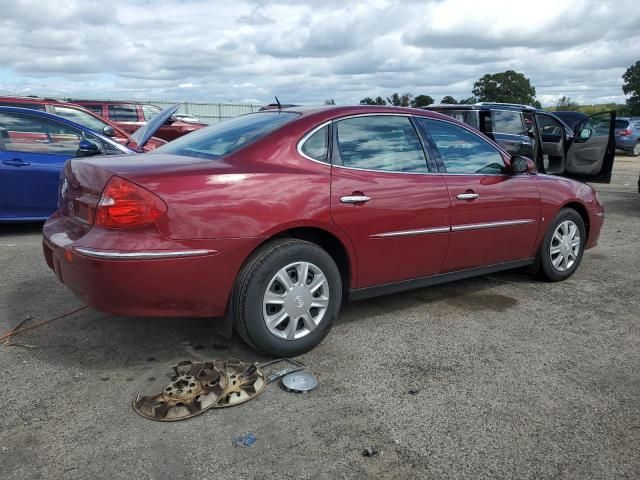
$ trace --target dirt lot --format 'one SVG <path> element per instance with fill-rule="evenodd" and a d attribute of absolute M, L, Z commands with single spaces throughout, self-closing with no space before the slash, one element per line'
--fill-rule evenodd
<path fill-rule="evenodd" d="M 34 347 L 0 346 L 0 477 L 4 479 L 45 478 L 431 478 L 640 478 L 640 198 L 637 187 L 640 159 L 617 157 L 613 184 L 599 187 L 606 210 L 606 223 L 598 248 L 587 252 L 578 273 L 565 283 L 543 283 L 520 272 L 500 274 L 346 305 L 329 337 L 317 349 L 301 358 L 320 379 L 320 387 L 305 396 L 287 393 L 274 383 L 259 397 L 242 406 L 209 412 L 190 420 L 169 424 L 149 421 L 135 414 L 130 405 L 136 391 L 153 393 L 164 385 L 168 368 L 179 360 L 236 357 L 249 361 L 263 361 L 237 340 L 215 337 L 210 320 L 156 320 L 113 317 L 90 309 L 15 337 L 14 342 Z M 81 303 L 59 283 L 41 258 L 39 225 L 0 226 L 0 334 L 8 331 L 27 316 L 34 323 L 77 308 Z M 258 440 L 252 448 L 233 448 L 231 438 L 246 432 L 254 432 Z M 367 459 L 360 454 L 366 446 L 379 449 L 381 454 Z"/>

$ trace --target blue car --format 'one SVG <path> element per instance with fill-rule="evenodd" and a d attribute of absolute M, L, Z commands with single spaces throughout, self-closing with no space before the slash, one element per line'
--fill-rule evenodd
<path fill-rule="evenodd" d="M 616 148 L 625 151 L 628 155 L 637 157 L 640 156 L 640 118 L 617 118 L 615 125 Z"/>
<path fill-rule="evenodd" d="M 56 115 L 36 110 L 12 107 L 0 107 L 0 222 L 43 221 L 57 210 L 57 197 L 60 173 L 66 160 L 71 158 L 99 155 L 133 155 L 137 153 L 105 136 L 83 126 Z M 166 109 L 132 135 L 137 144 L 142 147 L 162 124 L 178 109 L 179 104 Z"/>

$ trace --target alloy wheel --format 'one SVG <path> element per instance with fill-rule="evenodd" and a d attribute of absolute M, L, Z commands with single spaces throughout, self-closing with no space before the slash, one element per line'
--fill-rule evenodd
<path fill-rule="evenodd" d="M 552 265 L 557 271 L 564 272 L 571 268 L 576 261 L 580 252 L 581 245 L 580 232 L 577 225 L 572 220 L 565 220 L 558 225 L 553 235 L 550 245 L 550 256 Z"/>
<path fill-rule="evenodd" d="M 320 268 L 311 263 L 299 261 L 288 265 L 279 270 L 268 283 L 263 299 L 263 319 L 269 331 L 277 337 L 286 340 L 296 340 L 305 336 L 316 329 L 325 316 L 329 305 L 329 285 L 326 277 Z"/>

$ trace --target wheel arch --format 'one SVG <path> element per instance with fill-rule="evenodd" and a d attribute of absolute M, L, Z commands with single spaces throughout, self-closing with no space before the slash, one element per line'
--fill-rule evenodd
<path fill-rule="evenodd" d="M 590 220 L 587 208 L 581 203 L 577 201 L 570 201 L 562 206 L 561 209 L 565 209 L 567 208 L 575 210 L 581 217 L 584 223 L 587 238 L 585 240 L 585 245 L 588 240 L 590 233 Z"/>

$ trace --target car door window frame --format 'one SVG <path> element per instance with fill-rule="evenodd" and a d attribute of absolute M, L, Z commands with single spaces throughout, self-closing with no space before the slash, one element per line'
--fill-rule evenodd
<path fill-rule="evenodd" d="M 331 123 L 330 136 L 330 160 L 331 165 L 336 167 L 353 170 L 374 172 L 396 174 L 402 174 L 421 175 L 437 173 L 437 170 L 432 170 L 432 165 L 436 166 L 432 155 L 426 145 L 413 115 L 401 113 L 388 113 L 382 112 L 380 113 L 370 113 L 350 115 L 334 119 L 328 123 Z M 383 116 L 406 117 L 414 130 L 420 144 L 426 168 L 424 172 L 398 171 L 393 170 L 371 169 L 359 167 L 345 166 L 343 163 L 338 140 L 338 123 L 344 120 L 363 117 L 370 117 L 372 116 Z"/>
<path fill-rule="evenodd" d="M 444 161 L 434 140 L 429 133 L 427 128 L 425 128 L 417 121 L 417 126 L 424 135 L 432 151 L 437 163 L 439 173 L 447 175 L 453 175 L 496 176 L 512 176 L 509 172 L 506 171 L 507 164 L 505 160 L 506 153 L 491 143 L 481 134 L 474 132 L 471 128 L 467 128 L 466 124 L 458 124 L 444 119 L 428 117 L 418 117 L 422 119 L 449 124 L 467 131 L 480 141 L 484 143 L 494 150 L 501 158 L 505 168 L 505 171 L 500 173 L 462 173 L 448 172 Z"/>

